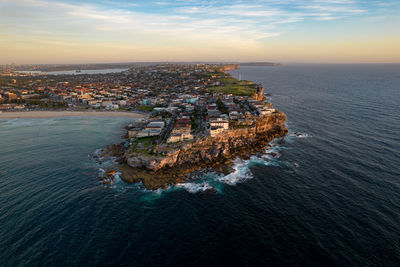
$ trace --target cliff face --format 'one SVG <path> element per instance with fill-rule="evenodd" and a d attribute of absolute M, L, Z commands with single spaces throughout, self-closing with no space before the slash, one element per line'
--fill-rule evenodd
<path fill-rule="evenodd" d="M 125 156 L 128 165 L 135 168 L 140 168 L 155 172 L 164 172 L 189 169 L 193 170 L 223 162 L 251 152 L 262 150 L 269 142 L 276 138 L 281 137 L 287 134 L 287 129 L 284 124 L 287 116 L 283 113 L 274 113 L 272 115 L 258 118 L 252 127 L 229 130 L 214 137 L 205 138 L 186 145 L 179 149 L 171 152 L 163 157 L 156 157 L 133 154 Z"/>
<path fill-rule="evenodd" d="M 224 71 L 222 72 L 238 69 L 240 69 L 240 64 L 227 64 L 229 65 L 225 65 L 219 70 L 222 71 Z"/>
<path fill-rule="evenodd" d="M 256 93 L 251 97 L 259 101 L 261 101 L 265 100 L 264 91 L 264 89 L 262 85 L 258 85 L 257 89 L 256 87 Z"/>

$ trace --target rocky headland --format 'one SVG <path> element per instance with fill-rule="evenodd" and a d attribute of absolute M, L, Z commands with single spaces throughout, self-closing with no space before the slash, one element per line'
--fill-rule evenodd
<path fill-rule="evenodd" d="M 240 157 L 246 157 L 264 151 L 269 142 L 274 139 L 282 137 L 286 135 L 288 131 L 285 126 L 286 116 L 283 112 L 276 112 L 266 116 L 261 116 L 256 118 L 253 125 L 242 128 L 231 129 L 213 137 L 199 138 L 194 141 L 186 143 L 162 156 L 156 156 L 133 152 L 123 149 L 123 144 L 110 146 L 104 149 L 102 153 L 118 157 L 119 169 L 122 173 L 121 177 L 124 181 L 129 183 L 142 182 L 147 189 L 155 190 L 186 181 L 191 178 L 191 174 L 196 171 L 213 168 L 218 172 L 229 172 L 230 163 L 234 159 Z"/>

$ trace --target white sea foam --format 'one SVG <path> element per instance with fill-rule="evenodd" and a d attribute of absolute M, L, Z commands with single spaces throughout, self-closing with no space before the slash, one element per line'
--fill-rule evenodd
<path fill-rule="evenodd" d="M 312 136 L 306 133 L 298 132 L 292 132 L 294 133 L 290 133 L 289 136 L 291 137 L 304 138 L 308 138 L 312 137 Z"/>
<path fill-rule="evenodd" d="M 239 182 L 245 180 L 254 178 L 253 177 L 253 176 L 248 166 L 248 165 L 251 160 L 247 160 L 237 159 L 234 162 L 234 167 L 233 165 L 234 172 L 224 176 L 219 176 L 216 180 L 223 183 L 230 185 L 235 185 Z"/>
<path fill-rule="evenodd" d="M 120 178 L 121 172 L 116 172 L 113 176 L 114 178 L 112 183 L 116 184 L 119 183 L 124 183 L 122 179 Z"/>
<path fill-rule="evenodd" d="M 182 188 L 191 193 L 194 193 L 203 192 L 207 190 L 211 190 L 214 189 L 207 181 L 200 183 L 195 183 L 191 182 L 181 183 L 176 185 L 177 188 Z"/>
<path fill-rule="evenodd" d="M 275 158 L 279 158 L 281 155 L 280 150 L 281 152 L 282 147 L 279 146 L 275 144 L 270 146 L 265 150 L 265 154 L 261 157 L 267 160 L 269 160 Z"/>

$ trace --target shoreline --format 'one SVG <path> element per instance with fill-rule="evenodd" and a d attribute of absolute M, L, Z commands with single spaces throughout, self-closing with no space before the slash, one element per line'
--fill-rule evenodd
<path fill-rule="evenodd" d="M 198 140 L 193 143 L 187 143 L 176 149 L 170 151 L 165 155 L 157 156 L 134 152 L 130 152 L 125 148 L 123 143 L 105 147 L 101 152 L 101 156 L 111 156 L 117 158 L 118 167 L 113 167 L 110 173 L 117 171 L 121 172 L 120 178 L 127 183 L 133 183 L 142 182 L 144 186 L 147 190 L 156 190 L 159 188 L 164 188 L 188 181 L 192 178 L 191 174 L 197 171 L 211 170 L 221 173 L 227 174 L 233 172 L 232 165 L 232 161 L 238 158 L 249 158 L 265 150 L 269 143 L 275 139 L 283 138 L 289 132 L 284 124 L 286 121 L 286 114 L 280 112 L 277 114 L 273 114 L 269 116 L 263 116 L 259 117 L 253 126 L 239 129 L 232 129 L 213 137 L 210 136 L 204 139 Z M 108 175 L 103 177 L 103 183 L 107 183 L 112 182 L 114 178 Z"/>
<path fill-rule="evenodd" d="M 20 111 L 16 112 L 4 112 L 0 113 L 0 119 L 33 119 L 44 118 L 67 117 L 77 117 L 81 116 L 96 117 L 121 117 L 142 118 L 146 116 L 140 113 L 128 112 L 117 112 L 109 111 L 111 112 L 101 111 L 98 112 L 94 111 Z"/>

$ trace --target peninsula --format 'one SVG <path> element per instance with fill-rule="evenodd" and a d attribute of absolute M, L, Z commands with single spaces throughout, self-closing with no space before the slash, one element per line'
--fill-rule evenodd
<path fill-rule="evenodd" d="M 166 92 L 153 95 L 155 102 L 162 101 L 166 104 L 162 107 L 153 108 L 148 118 L 138 120 L 127 127 L 127 138 L 125 143 L 110 146 L 100 151 L 100 156 L 111 155 L 116 157 L 119 164 L 118 169 L 122 173 L 121 178 L 126 182 L 131 183 L 142 182 L 147 189 L 163 188 L 192 179 L 194 174 L 201 172 L 212 171 L 229 173 L 232 160 L 239 157 L 247 157 L 264 151 L 269 142 L 288 134 L 285 125 L 286 115 L 276 110 L 264 95 L 264 89 L 262 85 L 235 79 L 225 71 L 238 67 L 234 65 L 197 65 L 189 67 L 185 72 L 188 77 L 196 78 L 197 86 L 191 87 L 176 88 L 175 92 Z M 108 172 L 109 176 L 104 177 L 105 184 L 111 182 L 117 169 Z M 170 75 L 170 70 L 164 70 L 166 75 Z"/>
<path fill-rule="evenodd" d="M 101 73 L 90 73 L 77 72 L 72 75 L 30 72 L 20 72 L 18 67 L 6 66 L 0 72 L 0 118 L 29 118 L 75 116 L 130 116 L 134 122 L 127 126 L 126 140 L 122 143 L 105 148 L 95 157 L 115 156 L 119 164 L 115 169 L 107 170 L 105 175 L 99 179 L 106 184 L 112 182 L 119 170 L 122 174 L 120 178 L 129 183 L 142 182 L 147 189 L 156 189 L 188 180 L 200 172 L 210 171 L 229 172 L 232 159 L 248 157 L 264 150 L 271 140 L 284 136 L 287 132 L 285 125 L 286 118 L 285 114 L 275 109 L 265 96 L 263 85 L 244 80 L 237 80 L 227 72 L 240 68 L 240 64 L 159 64 L 135 65 L 119 72 Z M 37 69 L 37 66 L 23 66 L 27 69 Z M 88 65 L 88 69 L 101 67 Z"/>

